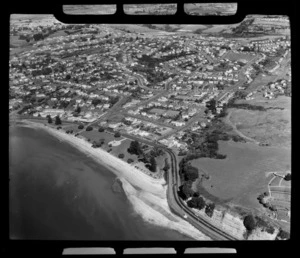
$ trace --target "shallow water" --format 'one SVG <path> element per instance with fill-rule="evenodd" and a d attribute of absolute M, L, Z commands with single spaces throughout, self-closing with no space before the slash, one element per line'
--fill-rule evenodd
<path fill-rule="evenodd" d="M 17 127 L 11 126 L 9 141 L 9 171 L 10 181 L 9 185 L 10 223 L 10 237 L 14 239 L 99 240 L 194 240 L 173 230 L 147 223 L 134 210 L 123 191 L 114 191 L 112 186 L 115 180 L 115 175 L 73 147 L 66 143 L 61 142 L 44 131 L 25 127 Z"/>

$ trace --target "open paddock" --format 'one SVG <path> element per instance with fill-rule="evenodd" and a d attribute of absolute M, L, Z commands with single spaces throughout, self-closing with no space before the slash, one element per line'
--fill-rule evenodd
<path fill-rule="evenodd" d="M 275 176 L 273 178 L 269 183 L 270 186 L 279 186 L 280 182 L 282 179 L 281 177 Z"/>
<path fill-rule="evenodd" d="M 271 196 L 275 199 L 274 200 L 290 202 L 291 200 L 291 198 L 290 194 L 275 192 L 271 192 Z"/>
<path fill-rule="evenodd" d="M 278 209 L 290 210 L 290 204 L 289 202 L 281 201 L 273 200 L 275 201 L 271 201 L 271 204 L 275 206 L 276 206 L 277 209 L 280 210 Z"/>
<path fill-rule="evenodd" d="M 290 162 L 290 154 L 281 148 L 267 148 L 248 143 L 237 143 L 230 141 L 219 141 L 219 153 L 227 155 L 226 159 L 215 159 L 203 158 L 192 160 L 191 165 L 199 169 L 199 175 L 205 173 L 210 176 L 210 180 L 202 182 L 198 182 L 197 187 L 200 193 L 201 194 L 210 199 L 212 196 L 216 200 L 218 199 L 247 207 L 258 208 L 262 208 L 257 199 L 258 194 L 267 191 L 267 186 L 270 178 L 266 176 L 265 171 L 282 171 Z"/>
<path fill-rule="evenodd" d="M 245 60 L 248 62 L 254 58 L 256 57 L 252 54 L 242 53 L 237 53 L 230 51 L 232 52 L 227 52 L 225 57 L 225 55 L 224 54 L 224 58 L 226 58 L 232 61 Z"/>
<path fill-rule="evenodd" d="M 289 187 L 273 186 L 271 187 L 270 185 L 270 191 L 272 192 L 274 191 L 284 193 L 290 194 L 291 190 L 291 188 Z"/>
<path fill-rule="evenodd" d="M 291 187 L 291 181 L 282 180 L 280 186 L 287 187 Z"/>
<path fill-rule="evenodd" d="M 289 223 L 290 219 L 290 218 L 287 211 L 282 210 L 278 210 L 277 213 L 277 219 L 280 220 L 288 221 Z"/>
<path fill-rule="evenodd" d="M 239 100 L 234 103 L 239 104 L 247 104 L 265 107 L 266 111 L 250 110 L 234 108 L 230 108 L 231 113 L 230 120 L 233 124 L 239 125 L 238 130 L 244 135 L 260 142 L 268 142 L 272 146 L 280 146 L 286 149 L 286 151 L 290 152 L 291 140 L 291 98 L 289 97 L 281 96 L 275 99 L 268 100 L 262 96 L 251 100 Z M 290 166 L 283 169 L 282 171 L 290 170 Z M 261 81 L 259 85 L 263 85 Z"/>

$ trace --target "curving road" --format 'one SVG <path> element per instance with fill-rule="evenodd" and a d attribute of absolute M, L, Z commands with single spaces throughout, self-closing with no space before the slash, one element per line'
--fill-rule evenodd
<path fill-rule="evenodd" d="M 213 240 L 240 240 L 223 231 L 219 228 L 211 224 L 203 218 L 194 214 L 184 203 L 179 197 L 177 193 L 180 179 L 179 180 L 179 175 L 177 172 L 177 166 L 176 157 L 174 153 L 170 149 L 164 148 L 164 149 L 170 156 L 172 165 L 169 171 L 168 180 L 168 184 L 167 197 L 170 208 L 174 213 L 182 217 L 185 213 L 187 216 L 186 220 L 191 224 Z"/>
<path fill-rule="evenodd" d="M 185 203 L 179 198 L 178 193 L 178 188 L 180 185 L 180 179 L 179 174 L 177 171 L 177 163 L 175 154 L 173 153 L 171 149 L 165 147 L 164 145 L 156 143 L 130 135 L 126 134 L 122 134 L 124 137 L 141 142 L 154 147 L 154 146 L 159 147 L 165 150 L 169 154 L 171 161 L 171 169 L 169 169 L 167 180 L 168 185 L 167 192 L 167 198 L 169 206 L 172 212 L 173 212 L 182 218 L 186 213 L 187 217 L 186 220 L 196 228 L 212 239 L 215 240 L 240 240 L 226 232 L 223 231 L 218 227 L 212 224 L 204 218 L 195 214 L 191 209 L 187 207 Z"/>

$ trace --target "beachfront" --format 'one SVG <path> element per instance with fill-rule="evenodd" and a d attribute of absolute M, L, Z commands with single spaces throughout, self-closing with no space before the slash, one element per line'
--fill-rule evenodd
<path fill-rule="evenodd" d="M 105 166 L 120 178 L 125 194 L 132 205 L 136 213 L 143 217 L 144 220 L 156 225 L 173 229 L 198 240 L 208 240 L 210 239 L 183 219 L 177 216 L 170 211 L 166 195 L 167 187 L 163 178 L 155 179 L 143 173 L 131 165 L 99 148 L 92 148 L 90 143 L 65 132 L 51 128 L 47 125 L 26 121 L 23 121 L 30 127 L 38 129 L 43 129 L 60 140 L 67 142 L 81 151 L 85 153 L 96 161 Z M 132 186 L 136 186 L 139 190 Z"/>

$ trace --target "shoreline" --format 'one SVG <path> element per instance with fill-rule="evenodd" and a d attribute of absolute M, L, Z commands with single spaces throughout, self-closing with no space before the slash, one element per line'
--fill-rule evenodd
<path fill-rule="evenodd" d="M 117 176 L 123 177 L 131 183 L 137 187 L 149 192 L 163 199 L 166 198 L 166 187 L 163 187 L 165 181 L 163 178 L 159 179 L 155 179 L 147 174 L 143 173 L 137 169 L 132 165 L 120 159 L 100 148 L 92 148 L 91 143 L 81 138 L 77 137 L 72 134 L 68 134 L 63 131 L 55 129 L 43 124 L 25 120 L 20 121 L 32 128 L 44 130 L 61 141 L 66 142 L 107 168 Z"/>
<path fill-rule="evenodd" d="M 172 229 L 182 234 L 197 240 L 212 240 L 182 218 L 172 213 L 167 200 L 167 187 L 168 187 L 164 178 L 156 179 L 148 175 L 137 169 L 132 165 L 99 148 L 92 148 L 90 143 L 83 139 L 76 137 L 72 134 L 68 134 L 63 131 L 55 129 L 43 124 L 25 120 L 21 120 L 20 122 L 33 129 L 43 129 L 60 141 L 68 143 L 100 164 L 116 175 L 117 178 L 121 181 L 122 187 L 127 198 L 131 204 L 135 212 L 143 218 L 143 220 L 151 224 Z"/>

